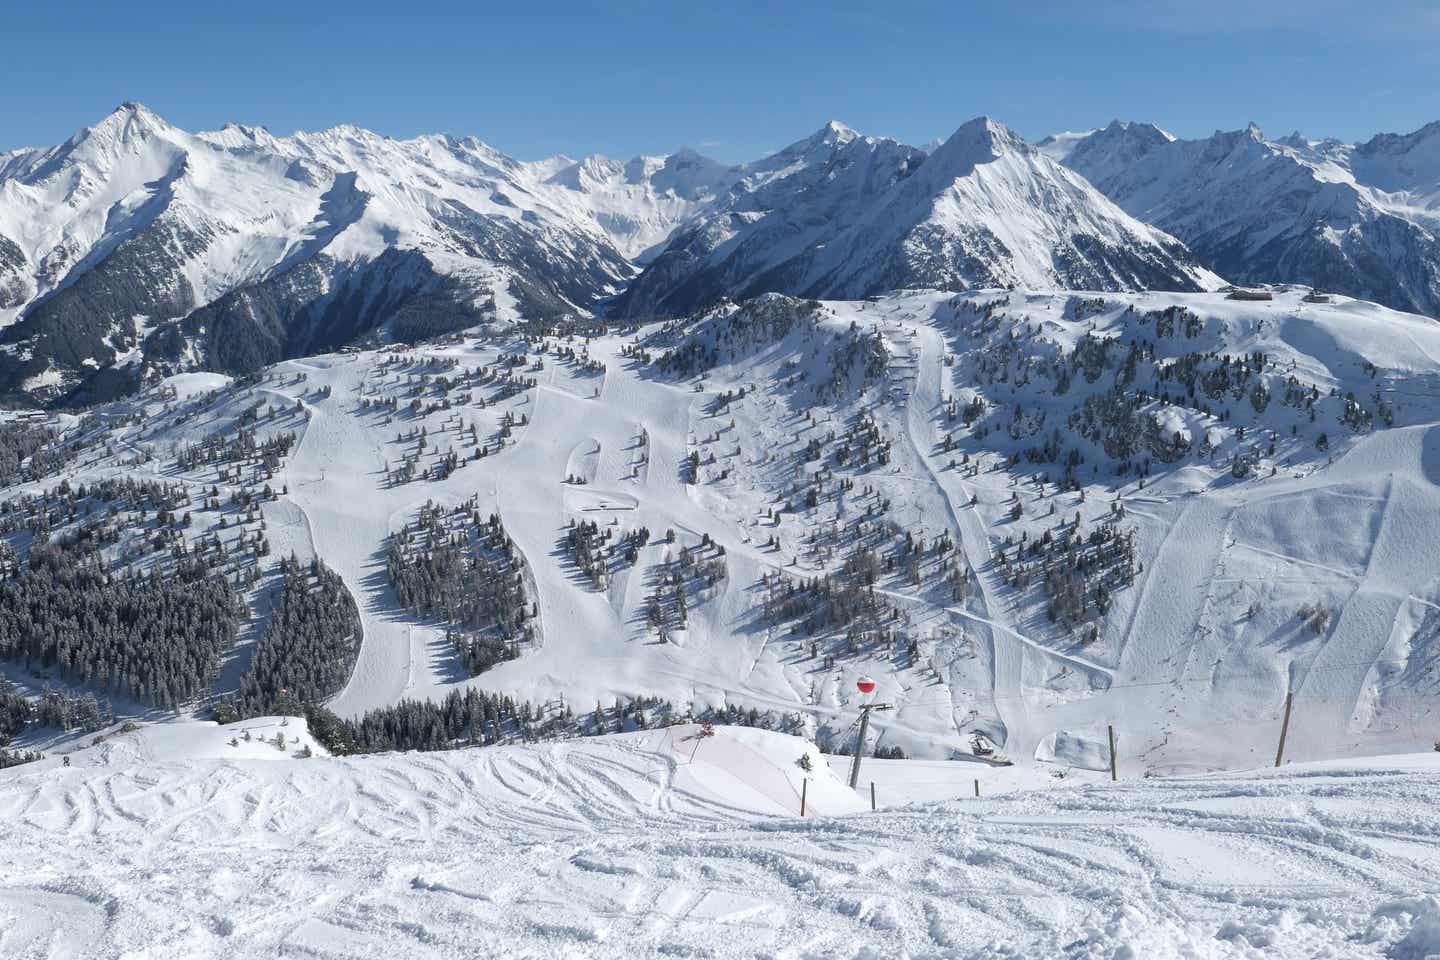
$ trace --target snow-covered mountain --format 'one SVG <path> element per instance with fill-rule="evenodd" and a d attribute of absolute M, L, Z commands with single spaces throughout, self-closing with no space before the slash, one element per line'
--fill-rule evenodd
<path fill-rule="evenodd" d="M 493 321 L 607 313 L 633 318 L 681 315 L 720 301 L 774 292 L 806 297 L 859 298 L 904 289 L 1003 288 L 1194 291 L 1236 281 L 1298 281 L 1433 315 L 1440 312 L 1440 125 L 1355 145 L 1293 137 L 1269 142 L 1256 129 L 1181 142 L 1153 125 L 1115 123 L 1102 130 L 1058 135 L 1033 148 L 1005 126 L 982 116 L 923 150 L 833 124 L 757 162 L 726 167 L 686 150 L 664 157 L 515 160 L 476 139 L 437 135 L 398 141 L 351 126 L 281 137 L 249 125 L 190 135 L 136 104 L 127 104 L 59 146 L 0 153 L 0 394 L 9 403 L 87 404 L 179 371 L 240 371 L 357 342 L 412 341 Z"/>
<path fill-rule="evenodd" d="M 770 291 L 810 297 L 864 297 L 900 288 L 968 289 L 976 286 L 1119 290 L 1142 289 L 1198 290 L 1219 285 L 1218 277 L 1197 265 L 1179 241 L 1127 215 L 1086 182 L 995 121 L 982 116 L 963 125 L 941 145 L 927 152 L 888 139 L 862 136 L 837 122 L 749 167 L 726 195 L 681 230 L 626 290 L 620 307 L 630 317 L 683 312 L 724 297 L 744 297 Z"/>
<path fill-rule="evenodd" d="M 1407 136 L 1383 134 L 1356 146 L 1333 140 L 1312 140 L 1296 134 L 1277 140 L 1268 140 L 1256 126 L 1196 140 L 1179 140 L 1152 124 L 1115 121 L 1098 131 L 1047 138 L 1038 148 L 1083 175 L 1129 213 L 1180 238 L 1214 270 L 1236 281 L 1301 283 L 1375 301 L 1404 310 L 1440 316 L 1440 123 L 1432 123 Z"/>
<path fill-rule="evenodd" d="M 486 317 L 586 312 L 617 291 L 640 259 L 692 210 L 729 185 L 734 172 L 689 152 L 619 164 L 598 157 L 521 163 L 474 139 L 435 135 L 401 142 L 349 126 L 285 137 L 241 124 L 191 136 L 137 104 L 127 104 L 57 147 L 0 154 L 0 385 L 14 395 L 82 400 L 132 384 L 145 362 L 233 371 L 340 345 L 383 326 L 383 335 L 406 339 L 470 326 Z"/>
<path fill-rule="evenodd" d="M 638 264 L 645 264 L 657 254 L 675 228 L 727 191 L 741 175 L 741 168 L 722 165 L 687 148 L 672 155 L 661 157 L 638 157 L 623 163 L 596 154 L 561 168 L 544 182 L 549 185 L 563 187 L 567 191 L 556 195 L 558 204 L 573 198 L 576 218 L 592 218 L 625 256 Z"/>

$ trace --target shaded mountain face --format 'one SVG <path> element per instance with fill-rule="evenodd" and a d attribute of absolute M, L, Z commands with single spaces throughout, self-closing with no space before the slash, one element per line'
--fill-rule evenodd
<path fill-rule="evenodd" d="M 1126 214 L 1089 184 L 993 120 L 978 117 L 929 153 L 887 139 L 864 137 L 836 123 L 750 167 L 726 195 L 680 230 L 626 290 L 618 309 L 630 317 L 683 313 L 714 301 L 774 291 L 805 297 L 854 298 L 910 287 L 961 290 L 976 287 L 1118 290 L 1145 289 L 1198 290 L 1221 282 L 1196 264 L 1180 242 Z"/>
<path fill-rule="evenodd" d="M 488 320 L 589 313 L 617 291 L 637 270 L 632 262 L 733 180 L 733 170 L 688 152 L 618 164 L 599 157 L 520 163 L 476 140 L 437 135 L 397 142 L 351 126 L 281 138 L 261 128 L 236 125 L 196 136 L 177 129 L 138 104 L 127 104 L 57 147 L 0 154 L 0 390 L 13 402 L 87 402 L 129 388 L 146 376 L 194 367 L 239 372 L 307 350 L 328 349 L 366 336 L 399 339 L 433 336 Z"/>
<path fill-rule="evenodd" d="M 1440 124 L 1431 124 L 1410 135 L 1380 135 L 1358 146 L 1294 135 L 1269 141 L 1256 126 L 1197 140 L 1177 140 L 1151 124 L 1116 122 L 1081 137 L 1067 135 L 1042 141 L 1038 148 L 1087 178 L 1128 213 L 1178 236 L 1215 271 L 1239 282 L 1295 282 L 1371 300 L 1404 310 L 1440 317 Z"/>

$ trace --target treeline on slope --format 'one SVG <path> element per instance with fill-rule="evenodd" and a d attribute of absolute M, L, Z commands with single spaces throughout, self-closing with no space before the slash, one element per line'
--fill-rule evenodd
<path fill-rule="evenodd" d="M 339 692 L 348 681 L 359 653 L 362 631 L 358 608 L 340 576 L 316 558 L 304 564 L 293 556 L 281 561 L 281 594 L 255 650 L 250 671 L 242 679 L 236 703 L 217 709 L 217 720 L 283 711 L 295 704 L 320 702 Z"/>
<path fill-rule="evenodd" d="M 726 300 L 694 317 L 670 321 L 646 337 L 643 344 L 622 348 L 621 356 L 647 364 L 653 363 L 664 374 L 680 378 L 691 377 L 782 340 L 797 330 L 808 340 L 817 333 L 825 310 L 819 301 L 799 300 L 781 295 L 763 295 L 739 305 Z"/>
<path fill-rule="evenodd" d="M 802 301 L 766 295 L 727 313 L 725 305 L 695 321 L 673 321 L 640 344 L 623 348 L 620 356 L 654 366 L 662 375 L 684 379 L 703 375 L 715 368 L 755 352 L 756 348 L 778 342 L 798 330 L 802 336 L 801 350 L 810 355 L 819 355 L 822 348 L 829 347 L 822 378 L 810 380 L 810 372 L 792 356 L 781 369 L 781 384 L 786 390 L 809 380 L 814 401 L 821 403 L 838 401 L 855 388 L 885 375 L 890 360 L 879 329 L 865 331 L 854 321 L 844 330 L 824 330 L 819 322 L 826 309 L 816 301 Z M 656 353 L 662 344 L 674 343 L 671 349 Z M 823 337 L 821 345 L 811 343 L 818 337 Z"/>
<path fill-rule="evenodd" d="M 89 545 L 35 544 L 25 562 L 9 564 L 0 582 L 0 658 L 22 662 L 28 668 L 54 668 L 68 682 L 93 684 L 169 710 L 201 694 L 214 681 L 221 659 L 234 645 L 243 608 L 232 585 L 198 558 L 177 562 L 167 575 L 110 574 L 98 550 Z"/>
<path fill-rule="evenodd" d="M 53 690 L 46 686 L 38 698 L 31 699 L 23 694 L 17 686 L 0 677 L 0 747 L 7 746 L 29 726 L 57 728 L 66 732 L 76 730 L 93 733 L 114 721 L 113 709 L 109 703 L 101 700 L 91 693 L 74 694 Z"/>
<path fill-rule="evenodd" d="M 526 592 L 523 557 L 505 531 L 497 513 L 482 520 L 473 500 L 448 512 L 429 501 L 420 510 L 417 522 L 391 536 L 386 567 L 400 603 L 416 616 L 438 619 L 447 625 L 447 636 L 471 676 L 519 656 L 521 647 L 535 642 L 535 607 Z"/>
<path fill-rule="evenodd" d="M 18 750 L 14 751 L 0 747 L 0 770 L 40 760 L 44 758 L 40 751 Z"/>
<path fill-rule="evenodd" d="M 452 691 L 441 702 L 410 700 L 366 712 L 359 720 L 344 720 L 322 706 L 312 705 L 289 712 L 305 715 L 311 735 L 333 754 L 340 755 L 405 750 L 435 751 L 509 743 L 593 736 L 705 721 L 721 725 L 755 727 L 799 734 L 804 732 L 804 721 L 799 713 L 779 713 L 731 705 L 697 711 L 692 704 L 680 709 L 672 702 L 653 697 L 642 697 L 608 707 L 597 703 L 595 711 L 577 714 L 567 706 L 549 710 L 511 697 L 470 688 Z M 832 744 L 822 735 L 823 745 L 844 749 L 839 739 Z M 895 756 L 892 748 L 883 755 Z"/>
<path fill-rule="evenodd" d="M 176 454 L 177 467 L 183 471 L 190 471 L 202 465 L 224 464 L 257 460 L 267 477 L 280 467 L 282 459 L 290 453 L 296 441 L 296 434 L 292 431 L 259 440 L 255 430 L 242 427 L 234 434 L 214 433 L 197 443 L 184 445 Z M 252 416 L 260 404 L 247 410 Z"/>
<path fill-rule="evenodd" d="M 41 543 L 48 541 L 56 529 L 68 525 L 78 525 L 56 539 L 71 544 L 89 541 L 98 546 L 112 545 L 120 540 L 122 528 L 135 522 L 145 523 L 153 510 L 155 524 L 163 526 L 177 524 L 176 512 L 190 503 L 189 493 L 183 485 L 147 480 L 108 477 L 72 486 L 68 479 L 51 488 L 0 502 L 0 534 L 27 530 Z"/>
<path fill-rule="evenodd" d="M 24 421 L 0 422 L 0 487 L 53 474 L 73 456 L 73 451 L 56 444 L 59 434 L 47 425 Z"/>
<path fill-rule="evenodd" d="M 1122 504 L 1113 504 L 1111 516 L 1083 535 L 1078 511 L 1072 524 L 1060 523 L 1054 532 L 1047 528 L 1040 537 L 1032 539 L 1023 531 L 1018 544 L 1009 536 L 995 554 L 993 563 L 1007 584 L 1022 593 L 1041 583 L 1046 593 L 1046 614 L 1050 621 L 1077 628 L 1083 625 L 1081 643 L 1095 642 L 1099 635 L 1098 619 L 1108 614 L 1114 593 L 1131 586 L 1144 565 L 1136 557 L 1133 528 L 1122 530 L 1118 523 L 1124 516 Z"/>
<path fill-rule="evenodd" d="M 958 332 L 969 341 L 963 378 L 977 391 L 963 408 L 955 398 L 946 398 L 947 420 L 961 419 L 976 441 L 997 430 L 1016 443 L 1034 441 L 1023 450 L 1027 461 L 1062 464 L 1064 489 L 1079 489 L 1076 469 L 1092 457 L 1118 475 L 1149 475 L 1154 463 L 1175 464 L 1194 454 L 1207 461 L 1217 453 L 1213 443 L 1232 436 L 1231 469 L 1236 478 L 1250 477 L 1263 458 L 1275 458 L 1281 437 L 1306 438 L 1320 452 L 1328 451 L 1330 421 L 1358 434 L 1395 423 L 1395 408 L 1379 383 L 1365 396 L 1305 379 L 1305 370 L 1260 351 L 1237 354 L 1185 349 L 1185 342 L 1204 335 L 1208 321 L 1181 304 L 1142 313 L 1128 304 L 1121 315 L 1135 336 L 1084 333 L 1068 352 L 1026 322 L 1015 324 L 1008 296 L 985 303 L 957 302 Z M 1102 300 L 1072 299 L 1066 310 L 1075 320 L 1107 311 L 1114 305 Z M 1360 369 L 1373 381 L 1380 370 L 1365 360 Z M 1051 402 L 1040 385 L 1048 380 L 1053 397 L 1067 402 Z M 951 452 L 957 440 L 947 432 L 944 450 Z"/>

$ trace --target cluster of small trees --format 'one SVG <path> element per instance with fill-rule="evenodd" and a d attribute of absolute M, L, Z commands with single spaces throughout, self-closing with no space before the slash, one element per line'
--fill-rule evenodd
<path fill-rule="evenodd" d="M 419 477 L 437 481 L 446 479 L 465 462 L 458 451 L 452 446 L 443 451 L 434 443 L 426 426 L 422 424 L 406 433 L 396 432 L 395 444 L 415 443 L 414 450 L 403 454 L 399 463 L 392 468 L 387 461 L 387 481 L 393 485 L 408 483 Z M 498 453 L 512 436 L 516 426 L 525 426 L 529 418 L 523 414 L 517 419 L 512 411 L 505 411 L 497 429 L 490 441 L 481 441 L 475 423 L 466 421 L 457 413 L 442 426 L 447 431 L 453 430 L 455 437 L 472 448 L 468 460 L 479 460 L 489 455 L 492 449 Z M 422 469 L 421 458 L 428 452 L 435 458 L 429 467 Z M 412 405 L 418 401 L 411 402 L 415 415 L 420 416 L 419 408 Z M 444 409 L 450 409 L 448 399 Z"/>
<path fill-rule="evenodd" d="M 111 704 L 98 698 L 91 692 L 73 693 L 53 690 L 46 684 L 35 703 L 32 721 L 37 726 L 55 728 L 66 731 L 94 732 L 114 722 L 114 712 Z"/>
<path fill-rule="evenodd" d="M 1181 305 L 1142 313 L 1127 305 L 1122 318 L 1136 335 L 1118 336 L 1090 331 L 1079 336 L 1069 350 L 1042 334 L 1039 327 L 1007 316 L 1008 297 L 982 303 L 954 302 L 960 329 L 977 347 L 966 352 L 966 379 L 978 387 L 967 405 L 947 398 L 943 415 L 951 423 L 963 413 L 972 441 L 982 441 L 994 430 L 1004 430 L 1014 442 L 1034 441 L 1023 452 L 1030 461 L 1063 463 L 1069 487 L 1076 486 L 1075 469 L 1093 455 L 1087 447 L 1093 443 L 1116 473 L 1148 475 L 1153 463 L 1178 463 L 1193 455 L 1211 459 L 1218 436 L 1196 418 L 1235 424 L 1232 467 L 1236 477 L 1248 477 L 1263 456 L 1275 456 L 1278 430 L 1268 430 L 1269 444 L 1246 441 L 1244 420 L 1259 419 L 1278 404 L 1300 414 L 1286 417 L 1292 437 L 1304 417 L 1314 424 L 1327 410 L 1354 433 L 1370 430 L 1377 421 L 1393 425 L 1396 411 L 1378 390 L 1366 398 L 1332 389 L 1326 399 L 1317 385 L 1301 380 L 1293 363 L 1285 370 L 1265 352 L 1176 351 L 1173 337 L 1192 339 L 1205 333 L 1206 320 Z M 1055 398 L 1069 394 L 1076 382 L 1096 385 L 1059 412 L 1036 390 L 1032 403 L 1020 392 L 1028 383 L 1049 381 Z M 1112 308 L 1103 298 L 1071 298 L 1065 309 L 1071 320 L 1081 320 Z M 958 440 L 953 432 L 944 437 L 944 452 L 954 452 Z M 1322 433 L 1315 437 L 1315 448 L 1325 451 L 1329 438 Z"/>
<path fill-rule="evenodd" d="M 30 700 L 5 678 L 0 677 L 0 746 L 6 745 L 22 732 L 31 721 L 34 713 L 34 707 Z"/>
<path fill-rule="evenodd" d="M 559 362 L 572 364 L 580 374 L 593 375 L 605 373 L 605 366 L 603 362 L 591 358 L 586 347 L 578 351 L 570 347 L 556 344 L 552 352 Z"/>
<path fill-rule="evenodd" d="M 1150 401 L 1141 394 L 1118 390 L 1088 395 L 1069 419 L 1069 425 L 1076 434 L 1100 445 L 1108 457 L 1117 460 L 1126 460 L 1148 450 L 1164 462 L 1175 462 L 1190 451 L 1190 439 L 1177 432 L 1166 436 L 1152 412 L 1142 408 Z M 1059 450 L 1048 447 L 1038 458 L 1033 451 L 1029 458 L 1038 462 L 1054 458 Z"/>
<path fill-rule="evenodd" d="M 1108 612 L 1113 593 L 1132 584 L 1137 571 L 1133 529 L 1122 531 L 1117 523 L 1108 521 L 1093 527 L 1085 537 L 1079 532 L 1078 513 L 1075 525 L 1061 525 L 1058 536 L 1048 528 L 1038 539 L 1022 533 L 1018 544 L 1012 539 L 995 553 L 995 563 L 1006 583 L 1022 592 L 1043 584 L 1047 596 L 1046 611 L 1050 620 L 1076 625 L 1102 617 Z M 1013 547 L 1013 556 L 1006 548 Z"/>
<path fill-rule="evenodd" d="M 60 444 L 58 432 L 46 424 L 21 421 L 0 422 L 0 486 L 41 478 L 56 472 L 74 455 L 74 448 Z"/>
<path fill-rule="evenodd" d="M 664 641 L 671 629 L 682 629 L 686 626 L 692 594 L 696 599 L 728 576 L 724 547 L 712 541 L 707 532 L 697 547 L 682 546 L 677 557 L 658 564 L 653 572 L 653 588 L 646 604 L 647 623 Z"/>
<path fill-rule="evenodd" d="M 1149 311 L 1139 314 L 1138 321 L 1142 324 L 1154 323 L 1157 338 L 1169 338 L 1175 336 L 1178 329 L 1187 339 L 1192 339 L 1200 335 L 1204 328 L 1204 320 L 1187 307 L 1182 305 L 1173 305 L 1164 309 Z M 1134 313 L 1134 306 L 1127 306 L 1126 313 Z"/>
<path fill-rule="evenodd" d="M 563 717 L 548 725 L 540 723 L 543 711 L 528 702 L 471 688 L 451 691 L 442 702 L 409 700 L 366 712 L 358 721 L 341 720 L 322 708 L 309 708 L 306 713 L 312 735 L 333 753 L 344 754 L 404 750 L 442 750 L 460 746 L 489 745 L 512 739 L 555 735 L 565 730 Z"/>
<path fill-rule="evenodd" d="M 386 567 L 400 603 L 417 616 L 437 618 L 447 625 L 447 634 L 472 677 L 501 662 L 519 657 L 521 647 L 534 642 L 536 611 L 526 589 L 523 556 L 507 534 L 497 513 L 482 521 L 472 501 L 447 514 L 431 501 L 422 506 L 416 523 L 391 536 Z"/>
<path fill-rule="evenodd" d="M 197 443 L 185 445 L 176 454 L 177 466 L 182 470 L 189 471 L 199 466 L 257 460 L 266 472 L 270 473 L 279 468 L 281 460 L 290 453 L 296 441 L 296 434 L 292 432 L 281 433 L 259 441 L 254 429 L 240 428 L 233 436 L 216 432 Z"/>
<path fill-rule="evenodd" d="M 611 571 L 610 567 L 615 552 L 609 545 L 616 532 L 615 528 L 600 528 L 595 521 L 585 519 L 576 524 L 572 519 L 562 538 L 562 547 L 567 557 L 577 566 L 595 590 L 606 589 Z"/>
<path fill-rule="evenodd" d="M 873 466 L 883 466 L 889 463 L 891 442 L 883 436 L 873 416 L 863 410 L 852 421 L 844 437 L 840 440 L 834 456 L 836 464 L 840 466 L 854 465 L 858 470 L 865 470 Z"/>
<path fill-rule="evenodd" d="M 258 577 L 258 560 L 269 553 L 264 516 L 257 511 L 257 501 L 276 495 L 267 485 L 260 493 L 248 488 L 231 492 L 230 507 L 246 511 L 231 522 L 222 514 L 211 531 L 191 541 L 184 532 L 192 526 L 192 512 L 180 510 L 191 505 L 189 490 L 182 484 L 125 478 L 106 478 L 72 487 L 67 480 L 44 492 L 0 502 L 0 531 L 29 530 L 37 543 L 52 542 L 68 550 L 93 548 L 104 552 L 112 574 L 147 573 L 173 574 L 177 566 L 199 561 L 217 576 L 230 577 L 235 586 L 252 585 Z M 218 511 L 222 510 L 219 488 L 214 487 L 195 508 Z M 0 547 L 0 573 L 19 563 Z M 221 540 L 221 533 L 232 529 L 237 535 L 227 542 Z M 259 529 L 247 529 L 248 524 L 257 524 Z"/>
<path fill-rule="evenodd" d="M 1329 627 L 1333 619 L 1333 609 L 1318 602 L 1302 605 L 1297 612 L 1297 616 L 1312 633 L 1318 635 L 1323 634 Z"/>
<path fill-rule="evenodd" d="M 173 520 L 173 513 L 190 501 L 184 485 L 126 478 L 106 478 L 73 486 L 66 480 L 42 492 L 0 501 L 0 532 L 29 530 L 40 543 L 48 540 L 54 528 L 99 516 L 114 532 L 105 533 L 93 528 L 91 536 L 99 542 L 116 542 L 123 514 L 137 513 L 142 519 L 153 510 L 158 521 Z"/>
<path fill-rule="evenodd" d="M 292 556 L 281 562 L 281 594 L 255 650 L 250 670 L 241 680 L 237 706 L 241 715 L 252 716 L 268 712 L 284 697 L 296 703 L 320 702 L 340 691 L 348 681 L 360 649 L 362 630 L 358 608 L 340 576 L 316 558 L 304 564 Z"/>
<path fill-rule="evenodd" d="M 39 697 L 33 700 L 20 692 L 19 688 L 0 677 L 0 746 L 7 745 L 28 726 L 49 727 L 67 731 L 94 732 L 114 722 L 113 706 L 88 692 L 74 694 L 53 690 L 46 684 Z"/>
<path fill-rule="evenodd" d="M 794 623 L 793 632 L 798 635 L 816 635 L 832 631 L 847 630 L 855 634 L 880 631 L 885 625 L 899 619 L 899 612 L 870 586 L 858 579 L 843 575 L 796 579 L 777 571 L 764 574 L 761 582 L 765 592 L 762 614 L 768 624 Z"/>
<path fill-rule="evenodd" d="M 883 377 L 888 366 L 889 356 L 878 328 L 869 334 L 862 332 L 853 320 L 848 332 L 833 346 L 828 359 L 829 379 L 816 385 L 815 396 L 819 402 L 833 401 L 846 395 L 856 381 L 863 384 Z"/>
<path fill-rule="evenodd" d="M 222 656 L 234 645 L 242 607 L 230 583 L 197 558 L 177 564 L 168 575 L 112 575 L 95 548 L 36 545 L 25 562 L 16 566 L 0 582 L 0 658 L 23 662 L 28 667 L 55 668 L 67 681 L 95 684 L 169 710 L 202 693 L 214 679 Z"/>
<path fill-rule="evenodd" d="M 395 394 L 376 386 L 360 398 L 361 411 L 381 411 L 393 416 L 401 412 L 403 399 L 410 401 L 402 406 L 413 418 L 450 410 L 457 405 L 475 405 L 482 409 L 536 386 L 537 380 L 517 375 L 513 368 L 525 366 L 525 354 L 506 354 L 491 366 L 461 367 L 457 358 L 416 357 L 408 354 L 392 354 L 383 359 L 375 368 L 377 376 L 387 378 L 395 367 L 401 367 L 405 379 L 397 378 Z M 495 387 L 489 398 L 478 394 L 476 388 Z"/>

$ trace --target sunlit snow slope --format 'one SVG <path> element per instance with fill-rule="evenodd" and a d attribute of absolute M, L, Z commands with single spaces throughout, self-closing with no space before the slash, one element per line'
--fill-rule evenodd
<path fill-rule="evenodd" d="M 1050 956 L 1105 957 L 1420 957 L 1440 948 L 1440 902 L 1433 897 L 1439 824 L 1429 800 L 1440 781 L 1434 754 L 1292 768 L 1285 772 L 1106 783 L 870 812 L 820 764 L 810 778 L 807 817 L 798 816 L 799 758 L 815 749 L 797 738 L 727 727 L 696 745 L 693 726 L 565 743 L 342 759 L 300 759 L 255 740 L 228 745 L 231 736 L 273 736 L 275 720 L 223 728 L 194 723 L 150 727 L 56 759 L 0 772 L 0 818 L 6 825 L 6 869 L 0 873 L 0 955 L 7 957 L 645 957 L 658 956 L 818 958 Z"/>
<path fill-rule="evenodd" d="M 875 719 L 877 742 L 927 757 L 970 756 L 976 734 L 1014 761 L 1094 769 L 1108 766 L 1107 726 L 1115 727 L 1125 774 L 1255 765 L 1274 754 L 1286 692 L 1295 694 L 1288 757 L 1310 759 L 1424 748 L 1435 740 L 1436 543 L 1440 543 L 1440 330 L 1431 321 L 1348 300 L 1315 304 L 1293 289 L 1262 302 L 1183 294 L 914 294 L 822 305 L 771 297 L 680 323 L 592 339 L 470 340 L 418 349 L 330 355 L 282 363 L 253 382 L 172 398 L 160 388 L 71 427 L 84 452 L 53 477 L 7 491 L 7 496 L 105 475 L 177 479 L 225 498 L 237 486 L 216 468 L 177 469 L 178 445 L 234 430 L 237 416 L 263 401 L 262 431 L 294 430 L 299 442 L 271 479 L 278 497 L 261 505 L 274 558 L 318 554 L 343 577 L 360 608 L 364 636 L 354 674 L 330 704 L 342 716 L 472 685 L 578 713 L 645 694 L 685 707 L 752 706 L 837 746 L 856 716 L 855 676 L 868 672 L 897 709 Z M 429 501 L 499 515 L 525 562 L 537 611 L 538 635 L 515 659 L 468 678 L 440 624 L 402 611 L 385 573 L 386 542 Z M 1037 549 L 1070 538 L 1092 568 L 1083 611 L 1055 613 Z M 571 525 L 591 521 L 619 538 L 643 528 L 651 535 L 631 561 L 612 551 L 603 581 L 582 573 L 564 547 Z M 724 575 L 688 583 L 685 612 L 652 619 L 651 599 L 678 569 L 683 550 Z M 873 578 L 871 613 L 831 619 L 812 588 L 828 575 L 834 584 Z M 508 353 L 534 386 L 519 391 L 454 388 L 455 371 L 496 365 Z M 249 596 L 257 618 L 216 689 L 232 691 L 268 609 L 268 579 Z M 1134 549 L 1115 567 L 1096 559 L 1106 543 Z M 461 465 L 442 480 L 431 471 L 453 449 Z M 394 470 L 409 457 L 420 467 L 414 480 L 394 482 Z M 207 513 L 186 536 L 210 535 L 215 519 Z"/>

